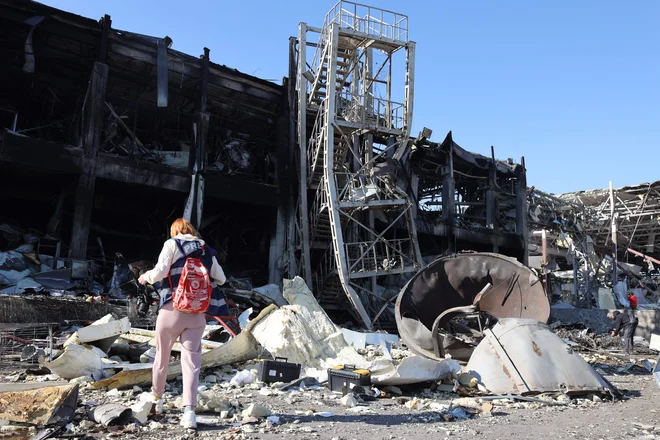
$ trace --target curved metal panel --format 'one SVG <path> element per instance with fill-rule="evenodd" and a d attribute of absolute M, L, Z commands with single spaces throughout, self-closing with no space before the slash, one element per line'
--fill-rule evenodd
<path fill-rule="evenodd" d="M 489 392 L 496 394 L 524 394 L 560 391 L 570 394 L 581 394 L 607 391 L 610 387 L 604 379 L 577 353 L 550 330 L 548 326 L 535 320 L 506 318 L 501 320 L 491 329 L 485 331 L 486 336 L 475 349 L 467 366 L 470 371 Z"/>
<path fill-rule="evenodd" d="M 408 347 L 418 354 L 435 359 L 439 359 L 433 350 L 432 329 L 435 321 L 445 310 L 475 304 L 479 311 L 486 312 L 496 318 L 528 318 L 546 322 L 550 313 L 550 306 L 539 278 L 531 270 L 514 259 L 502 255 L 489 253 L 464 253 L 440 258 L 416 274 L 399 293 L 395 310 L 395 316 L 400 335 Z"/>

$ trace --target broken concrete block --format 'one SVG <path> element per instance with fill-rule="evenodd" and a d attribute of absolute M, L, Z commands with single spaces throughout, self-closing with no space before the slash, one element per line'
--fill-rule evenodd
<path fill-rule="evenodd" d="M 91 382 L 93 382 L 93 379 L 89 376 L 79 376 L 81 377 L 74 378 L 69 381 L 70 384 L 83 384 Z"/>
<path fill-rule="evenodd" d="M 84 376 L 89 376 L 95 379 L 100 379 L 102 375 L 103 364 L 101 356 L 92 350 L 86 348 L 79 345 L 69 345 L 62 355 L 50 362 L 43 362 L 40 358 L 40 365 L 47 368 L 53 373 L 64 379 L 68 380 Z"/>
<path fill-rule="evenodd" d="M 132 412 L 132 416 L 142 424 L 146 424 L 147 422 L 148 416 L 151 411 L 153 406 L 153 402 L 143 401 L 139 401 L 130 407 Z"/>
<path fill-rule="evenodd" d="M 267 417 L 271 415 L 271 411 L 263 405 L 253 403 L 249 405 L 246 409 L 242 411 L 241 415 L 242 415 L 243 419 L 247 419 L 251 417 L 262 418 Z"/>
<path fill-rule="evenodd" d="M 225 411 L 232 412 L 233 408 L 231 404 L 228 400 L 213 392 L 209 391 L 210 392 L 198 392 L 197 397 L 197 404 L 199 409 L 203 411 L 212 411 L 218 413 Z"/>
<path fill-rule="evenodd" d="M 71 419 L 76 409 L 78 397 L 78 385 L 74 384 L 21 391 L 0 392 L 0 420 L 37 425 L 48 425 L 67 421 Z"/>

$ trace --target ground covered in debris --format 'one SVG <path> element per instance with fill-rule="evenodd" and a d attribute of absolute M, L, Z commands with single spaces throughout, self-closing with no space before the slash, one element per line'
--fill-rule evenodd
<path fill-rule="evenodd" d="M 660 415 L 657 406 L 660 390 L 652 375 L 642 367 L 645 356 L 634 356 L 635 367 L 620 366 L 620 359 L 604 356 L 597 359 L 587 354 L 586 359 L 615 373 L 604 376 L 625 394 L 624 401 L 603 401 L 597 397 L 572 399 L 562 394 L 542 398 L 546 403 L 459 397 L 456 393 L 438 391 L 435 384 L 401 388 L 401 396 L 396 388 L 391 388 L 379 398 L 350 407 L 343 403 L 341 393 L 331 393 L 326 387 L 298 388 L 293 391 L 282 391 L 262 383 L 233 386 L 230 381 L 238 370 L 228 366 L 207 371 L 200 385 L 200 403 L 197 432 L 186 431 L 178 425 L 181 412 L 175 407 L 181 390 L 181 381 L 169 382 L 165 415 L 153 415 L 143 424 L 135 422 L 122 426 L 105 427 L 88 420 L 87 414 L 93 408 L 105 403 L 133 404 L 141 399 L 142 389 L 119 391 L 96 390 L 90 385 L 83 385 L 80 391 L 79 405 L 72 423 L 52 438 L 82 438 L 173 439 L 196 438 L 251 439 L 359 439 L 366 434 L 375 439 L 470 438 L 508 439 L 543 438 L 569 439 L 660 438 Z M 27 376 L 24 380 L 45 380 L 48 376 Z M 272 415 L 266 419 L 258 412 L 265 408 Z M 246 409 L 261 417 L 244 417 Z M 8 376 L 1 381 L 16 380 L 16 376 Z"/>
<path fill-rule="evenodd" d="M 657 346 L 642 339 L 632 357 L 621 352 L 620 341 L 575 324 L 553 323 L 550 327 L 533 320 L 501 320 L 476 349 L 494 341 L 509 350 L 490 358 L 477 352 L 466 366 L 450 358 L 430 359 L 414 354 L 396 335 L 357 332 L 338 328 L 327 316 L 301 278 L 285 280 L 283 295 L 289 305 L 270 305 L 251 319 L 248 311 L 238 319 L 241 331 L 225 343 L 203 339 L 202 371 L 197 400 L 198 431 L 181 429 L 182 369 L 175 353 L 171 360 L 163 414 L 152 414 L 153 398 L 149 392 L 154 332 L 131 327 L 128 317 L 117 320 L 112 314 L 60 337 L 51 349 L 26 346 L 20 356 L 34 365 L 0 372 L 0 429 L 14 438 L 149 439 L 217 438 L 226 439 L 358 439 L 366 433 L 376 439 L 467 438 L 477 437 L 502 438 L 659 438 L 660 426 L 654 402 L 660 394 L 655 378 Z M 522 331 L 528 344 L 498 336 Z M 296 371 L 287 378 L 278 374 L 292 369 Z M 515 357 L 526 349 L 532 357 Z M 261 360 L 273 358 L 276 362 L 265 365 Z M 507 383 L 498 382 L 503 370 Z M 268 376 L 282 382 L 266 383 Z"/>

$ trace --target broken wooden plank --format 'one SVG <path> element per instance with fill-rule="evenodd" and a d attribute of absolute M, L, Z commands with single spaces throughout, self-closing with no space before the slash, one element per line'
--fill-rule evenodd
<path fill-rule="evenodd" d="M 78 397 L 78 384 L 41 388 L 36 390 L 16 391 L 0 393 L 0 419 L 12 422 L 25 423 L 42 426 L 67 421 L 71 419 L 76 409 Z"/>

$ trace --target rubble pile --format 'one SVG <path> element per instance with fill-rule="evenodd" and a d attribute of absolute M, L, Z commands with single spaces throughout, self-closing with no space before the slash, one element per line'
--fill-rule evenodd
<path fill-rule="evenodd" d="M 582 191 L 554 196 L 532 187 L 527 191 L 528 219 L 531 231 L 529 239 L 530 264 L 548 276 L 552 308 L 594 307 L 610 309 L 630 307 L 625 293 L 632 291 L 639 300 L 638 309 L 660 309 L 660 271 L 654 243 L 656 221 L 653 210 L 645 210 L 650 200 L 657 197 L 653 190 L 659 182 L 612 190 L 614 203 L 609 190 Z M 615 262 L 611 255 L 611 234 L 612 212 L 616 217 L 620 255 Z M 628 216 L 633 211 L 639 213 L 634 216 Z M 644 241 L 649 234 L 649 241 Z"/>
<path fill-rule="evenodd" d="M 452 359 L 434 360 L 414 354 L 394 335 L 343 330 L 334 325 L 320 307 L 301 278 L 284 281 L 284 296 L 289 305 L 266 307 L 257 317 L 244 324 L 242 331 L 225 343 L 203 340 L 204 350 L 196 411 L 200 428 L 217 431 L 217 438 L 238 439 L 269 432 L 296 435 L 308 438 L 320 430 L 333 427 L 342 416 L 367 417 L 382 414 L 406 415 L 412 423 L 455 422 L 477 418 L 491 418 L 511 409 L 556 408 L 560 410 L 597 404 L 611 397 L 594 391 L 569 397 L 563 390 L 543 391 L 532 397 L 514 393 L 495 394 L 483 385 L 488 379 L 480 368 L 462 365 Z M 69 436 L 102 435 L 154 438 L 180 430 L 182 384 L 175 346 L 171 361 L 162 414 L 152 414 L 153 402 L 148 388 L 152 377 L 149 351 L 153 349 L 153 332 L 131 328 L 128 319 L 107 316 L 88 326 L 79 328 L 54 348 L 52 361 L 42 354 L 40 370 L 14 371 L 1 377 L 0 400 L 0 419 L 17 429 L 64 434 Z M 262 381 L 261 359 L 283 357 L 301 364 L 300 378 L 287 383 Z M 344 386 L 335 391 L 331 389 L 330 372 L 339 365 L 357 371 L 367 371 L 371 378 L 370 385 Z M 605 374 L 620 366 L 617 358 L 584 358 Z M 21 418 L 10 414 L 19 402 L 33 409 L 20 411 Z M 446 427 L 447 432 L 463 432 L 465 426 Z M 213 334 L 219 325 L 208 325 L 205 335 Z M 634 370 L 629 366 L 624 375 Z M 54 398 L 34 398 L 42 395 Z"/>

